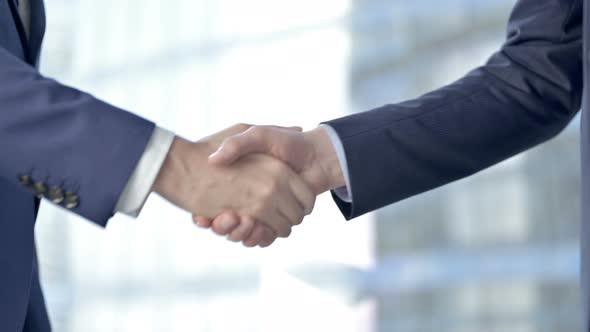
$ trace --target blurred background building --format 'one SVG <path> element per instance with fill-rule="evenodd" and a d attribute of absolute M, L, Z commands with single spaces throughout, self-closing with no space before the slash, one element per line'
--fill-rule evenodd
<path fill-rule="evenodd" d="M 558 139 L 472 177 L 346 223 L 327 194 L 319 198 L 315 213 L 286 240 L 281 240 L 268 250 L 245 249 L 192 226 L 189 215 L 152 196 L 137 221 L 117 215 L 106 231 L 48 204 L 43 204 L 37 235 L 44 284 L 54 331 L 348 331 L 352 332 L 475 331 L 572 331 L 580 327 L 578 268 L 579 175 L 577 119 Z M 49 23 L 41 72 L 150 119 L 186 137 L 196 139 L 238 122 L 312 126 L 322 121 L 414 97 L 457 78 L 484 61 L 502 43 L 513 0 L 321 0 L 167 0 L 46 0 Z"/>

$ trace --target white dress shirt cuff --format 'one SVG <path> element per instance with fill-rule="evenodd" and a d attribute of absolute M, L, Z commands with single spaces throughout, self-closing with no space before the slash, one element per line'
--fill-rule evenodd
<path fill-rule="evenodd" d="M 330 126 L 325 124 L 321 124 L 320 127 L 324 128 L 328 134 L 330 138 L 336 152 L 339 162 L 345 181 L 346 186 L 334 189 L 334 192 L 342 201 L 350 203 L 352 202 L 352 198 L 350 180 L 347 161 L 344 148 L 341 140 L 336 131 Z"/>
<path fill-rule="evenodd" d="M 175 136 L 174 133 L 156 126 L 146 146 L 145 150 L 127 183 L 116 205 L 114 212 L 120 212 L 133 217 L 137 217 L 151 192 L 152 186 L 169 151 Z"/>

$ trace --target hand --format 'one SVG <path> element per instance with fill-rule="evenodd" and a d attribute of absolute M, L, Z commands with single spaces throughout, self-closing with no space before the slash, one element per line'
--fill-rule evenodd
<path fill-rule="evenodd" d="M 154 185 L 154 191 L 181 208 L 211 219 L 225 211 L 231 211 L 247 223 L 254 225 L 253 219 L 262 222 L 270 227 L 254 229 L 244 236 L 256 236 L 261 238 L 288 237 L 292 227 L 300 223 L 306 214 L 310 213 L 315 202 L 315 195 L 290 167 L 272 157 L 261 155 L 250 155 L 237 161 L 230 167 L 215 167 L 208 162 L 208 157 L 226 137 L 237 134 L 245 129 L 242 124 L 196 142 L 190 142 L 181 138 L 175 139 Z"/>
<path fill-rule="evenodd" d="M 331 189 L 337 188 L 344 185 L 344 179 L 336 153 L 325 129 L 319 127 L 311 131 L 303 133 L 274 126 L 254 126 L 243 132 L 226 139 L 215 153 L 210 156 L 209 160 L 213 165 L 227 166 L 252 153 L 263 153 L 271 155 L 286 162 L 295 170 L 299 172 L 312 189 L 316 195 Z M 235 214 L 228 212 L 220 215 L 212 221 L 202 216 L 193 216 L 195 222 L 203 227 L 212 227 L 217 234 L 231 234 L 232 240 L 237 241 L 244 240 L 245 246 L 252 246 L 255 242 L 253 237 L 241 237 L 232 232 L 242 225 L 239 219 Z M 263 244 L 271 243 L 275 240 L 265 236 Z"/>
<path fill-rule="evenodd" d="M 303 175 L 305 179 L 317 195 L 324 192 L 344 185 L 344 179 L 337 156 L 331 141 L 325 129 L 320 127 L 304 133 L 287 128 L 272 126 L 251 126 L 250 128 L 240 133 L 225 139 L 217 151 L 210 156 L 209 160 L 213 165 L 222 166 L 228 166 L 245 156 L 256 153 L 267 154 L 285 162 L 297 172 Z"/>

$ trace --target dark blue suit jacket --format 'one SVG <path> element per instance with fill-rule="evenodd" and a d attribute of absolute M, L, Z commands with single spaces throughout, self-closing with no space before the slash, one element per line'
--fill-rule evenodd
<path fill-rule="evenodd" d="M 0 271 L 0 332 L 29 331 L 42 332 L 50 330 L 38 277 L 33 229 L 40 196 L 103 226 L 112 215 L 119 196 L 142 154 L 154 128 L 154 124 L 103 102 L 87 94 L 65 86 L 40 75 L 36 69 L 45 27 L 43 0 L 31 0 L 31 33 L 27 40 L 17 10 L 17 0 L 0 0 L 0 153 L 3 157 L 0 163 Z"/>
<path fill-rule="evenodd" d="M 346 217 L 351 218 L 474 173 L 551 138 L 562 130 L 576 113 L 587 90 L 583 88 L 584 77 L 590 75 L 583 63 L 590 61 L 586 39 L 590 38 L 583 23 L 584 11 L 590 13 L 590 6 L 584 6 L 585 0 L 519 0 L 510 20 L 507 42 L 486 64 L 454 83 L 417 99 L 329 122 L 342 137 L 348 161 L 354 205 L 338 202 Z M 35 70 L 44 30 L 43 0 L 31 0 L 32 24 L 29 41 L 25 36 L 16 9 L 16 0 L 0 0 L 0 153 L 4 156 L 0 167 L 0 331 L 50 331 L 38 279 L 33 234 L 38 196 L 43 196 L 101 225 L 106 223 L 153 130 L 153 124 L 98 100 L 91 96 L 43 77 Z M 589 205 L 585 204 L 582 234 L 583 296 L 587 313 L 590 250 Z M 584 114 L 582 139 L 584 201 L 590 199 L 589 120 Z"/>
<path fill-rule="evenodd" d="M 343 143 L 348 163 L 353 204 L 348 204 L 335 198 L 345 216 L 351 218 L 470 175 L 554 137 L 565 127 L 579 110 L 583 99 L 587 102 L 590 86 L 584 87 L 584 81 L 590 85 L 589 69 L 590 21 L 590 0 L 519 0 L 512 14 L 508 27 L 507 41 L 486 63 L 452 84 L 413 100 L 326 122 L 337 131 Z M 587 331 L 590 273 L 590 203 L 590 156 L 590 120 L 584 105 L 582 119 L 583 203 L 582 250 L 582 278 L 585 322 Z"/>

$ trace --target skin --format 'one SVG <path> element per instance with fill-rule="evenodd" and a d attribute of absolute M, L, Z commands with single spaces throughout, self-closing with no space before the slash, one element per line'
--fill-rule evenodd
<path fill-rule="evenodd" d="M 264 239 L 289 236 L 294 225 L 300 224 L 305 216 L 311 212 L 315 203 L 315 194 L 295 171 L 279 160 L 262 154 L 251 154 L 233 163 L 231 167 L 217 167 L 209 162 L 208 156 L 217 149 L 224 140 L 247 129 L 247 125 L 236 125 L 219 133 L 196 142 L 191 142 L 179 137 L 175 138 L 165 161 L 154 183 L 153 190 L 172 203 L 179 207 L 207 218 L 213 218 L 222 215 L 226 211 L 230 211 L 239 218 L 241 224 L 237 225 L 222 218 L 216 223 L 214 230 L 226 232 L 230 239 L 236 241 L 249 238 L 261 240 L 256 244 L 265 244 Z M 256 230 L 254 220 L 265 225 Z"/>
<path fill-rule="evenodd" d="M 272 156 L 285 162 L 298 172 L 316 196 L 326 191 L 346 185 L 336 152 L 326 130 L 320 127 L 304 133 L 283 128 L 270 126 L 254 126 L 245 131 L 225 139 L 217 151 L 209 157 L 209 161 L 212 165 L 222 168 L 233 167 L 241 160 L 251 155 L 262 153 Z M 250 247 L 255 246 L 266 247 L 273 243 L 277 237 L 260 229 L 266 227 L 275 229 L 274 223 L 279 220 L 267 219 L 247 218 L 235 211 L 226 211 L 212 219 L 202 215 L 193 215 L 193 221 L 198 225 L 205 228 L 212 228 L 217 234 L 226 236 L 233 241 L 242 241 L 245 246 Z"/>

